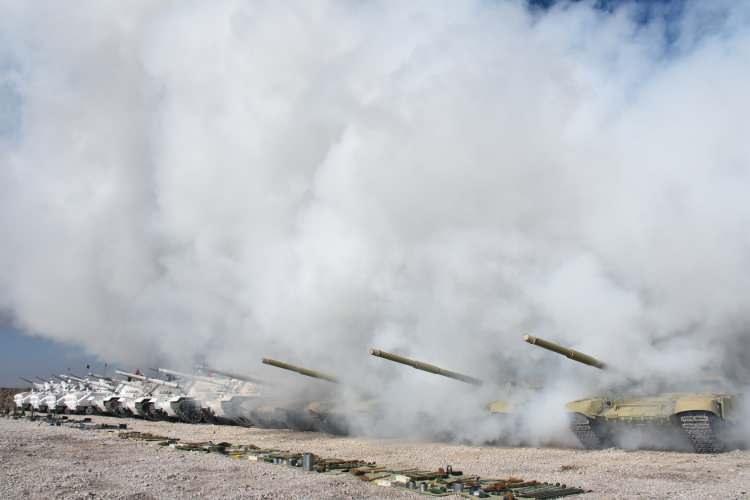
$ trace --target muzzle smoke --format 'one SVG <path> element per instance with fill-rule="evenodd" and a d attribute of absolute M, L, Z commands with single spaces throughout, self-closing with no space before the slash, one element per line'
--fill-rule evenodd
<path fill-rule="evenodd" d="M 82 345 L 100 357 L 123 365 L 189 367 L 198 359 L 226 369 L 269 376 L 259 359 L 268 355 L 336 374 L 362 390 L 388 395 L 385 429 L 419 429 L 418 410 L 444 423 L 478 416 L 486 400 L 510 397 L 528 385 L 539 409 L 528 433 L 547 440 L 560 423 L 549 409 L 593 391 L 625 384 L 644 390 L 662 390 L 712 379 L 728 390 L 741 391 L 749 376 L 750 217 L 747 118 L 750 114 L 750 5 L 731 1 L 687 2 L 678 16 L 655 15 L 646 23 L 628 3 L 608 14 L 583 1 L 535 11 L 522 2 L 113 2 L 78 4 L 0 2 L 0 304 L 26 332 Z M 394 351 L 476 376 L 498 386 L 469 394 L 460 384 L 369 357 L 368 346 Z M 523 344 L 524 332 L 551 338 L 606 360 L 615 370 L 604 374 Z M 472 426 L 480 440 L 497 433 L 483 424 Z"/>

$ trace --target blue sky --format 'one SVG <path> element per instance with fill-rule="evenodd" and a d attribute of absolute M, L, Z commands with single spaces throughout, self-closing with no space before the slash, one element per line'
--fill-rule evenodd
<path fill-rule="evenodd" d="M 63 344 L 46 339 L 25 335 L 10 326 L 0 326 L 0 387 L 24 385 L 17 377 L 32 378 L 36 376 L 44 376 L 56 373 L 70 372 L 76 374 L 86 374 L 86 364 L 91 364 L 93 371 L 100 372 L 104 369 L 103 363 L 92 356 L 88 355 L 80 348 Z"/>

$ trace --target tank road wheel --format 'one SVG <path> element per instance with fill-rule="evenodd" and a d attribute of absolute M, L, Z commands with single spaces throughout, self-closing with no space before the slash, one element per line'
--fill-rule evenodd
<path fill-rule="evenodd" d="M 142 408 L 143 414 L 143 418 L 150 421 L 157 421 L 161 419 L 160 417 L 159 411 L 155 408 L 155 404 L 153 402 L 149 402 L 144 404 Z"/>
<path fill-rule="evenodd" d="M 92 406 L 87 406 L 84 411 L 85 414 L 88 415 L 93 415 L 96 413 L 94 407 Z"/>
<path fill-rule="evenodd" d="M 678 414 L 678 418 L 681 426 L 691 443 L 696 453 L 717 453 L 723 451 L 723 445 L 718 437 L 719 429 L 721 425 L 721 419 L 713 413 L 704 411 L 691 411 Z"/>
<path fill-rule="evenodd" d="M 207 423 L 212 424 L 216 424 L 220 423 L 220 419 L 216 417 L 213 411 L 209 408 L 200 408 L 201 416 L 201 421 Z"/>
<path fill-rule="evenodd" d="M 580 413 L 572 413 L 570 417 L 571 420 L 570 425 L 571 429 L 578 439 L 581 444 L 587 449 L 602 449 L 604 446 L 604 441 L 597 431 L 598 424 L 593 420 Z"/>
<path fill-rule="evenodd" d="M 175 412 L 181 422 L 194 424 L 201 423 L 204 419 L 204 415 L 202 409 L 198 405 L 189 403 L 182 402 L 175 408 Z"/>
<path fill-rule="evenodd" d="M 350 429 L 347 421 L 343 416 L 335 415 L 328 415 L 323 417 L 319 421 L 319 425 L 318 427 L 319 431 L 329 434 L 340 436 L 346 436 L 350 434 Z"/>

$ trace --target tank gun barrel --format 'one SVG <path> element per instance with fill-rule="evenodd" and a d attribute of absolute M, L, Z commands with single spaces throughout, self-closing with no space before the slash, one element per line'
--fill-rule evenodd
<path fill-rule="evenodd" d="M 112 390 L 117 386 L 117 383 L 114 381 L 98 380 L 90 382 L 92 386 Z"/>
<path fill-rule="evenodd" d="M 109 390 L 113 390 L 115 386 L 112 383 L 99 381 L 93 381 L 88 384 L 92 387 Z"/>
<path fill-rule="evenodd" d="M 523 338 L 527 343 L 541 347 L 569 358 L 580 363 L 588 365 L 600 369 L 604 369 L 608 366 L 603 362 L 594 357 L 573 349 L 562 346 L 553 342 L 529 335 L 525 335 Z"/>
<path fill-rule="evenodd" d="M 240 375 L 230 372 L 223 371 L 219 370 L 209 367 L 205 367 L 205 370 L 210 373 L 237 380 L 262 385 L 267 383 L 262 380 L 257 378 L 244 375 Z"/>
<path fill-rule="evenodd" d="M 58 375 L 62 378 L 64 378 L 78 382 L 84 383 L 87 382 L 83 379 L 75 376 L 63 374 Z"/>
<path fill-rule="evenodd" d="M 268 358 L 262 358 L 262 363 L 291 371 L 310 377 L 325 380 L 334 383 L 339 383 L 339 379 L 334 376 L 313 370 L 297 366 L 280 361 Z"/>
<path fill-rule="evenodd" d="M 156 379 L 132 373 L 116 370 L 117 374 L 128 377 L 143 381 L 174 388 L 179 388 L 179 384 L 158 379 Z"/>
<path fill-rule="evenodd" d="M 483 385 L 483 381 L 474 377 L 453 371 L 444 369 L 437 366 L 395 354 L 380 350 L 371 348 L 369 351 L 371 355 L 409 366 L 413 368 L 449 378 L 463 382 L 472 385 L 479 386 Z"/>
<path fill-rule="evenodd" d="M 31 380 L 27 379 L 23 377 L 19 377 L 19 379 L 35 386 L 38 383 Z"/>
<path fill-rule="evenodd" d="M 161 373 L 189 380 L 194 380 L 201 381 L 212 384 L 217 385 L 222 385 L 222 382 L 212 378 L 199 375 L 190 374 L 177 371 L 169 369 L 161 368 L 154 369 L 159 373 Z"/>
<path fill-rule="evenodd" d="M 174 376 L 187 379 L 198 379 L 202 377 L 194 375 L 169 369 L 159 367 L 152 370 L 158 373 Z"/>
<path fill-rule="evenodd" d="M 115 373 L 123 376 L 132 378 L 140 380 L 145 380 L 147 377 L 137 374 L 123 371 L 119 370 L 115 370 Z"/>

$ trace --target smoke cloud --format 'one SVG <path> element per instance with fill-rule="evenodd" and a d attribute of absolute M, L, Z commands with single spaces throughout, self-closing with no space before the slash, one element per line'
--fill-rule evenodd
<path fill-rule="evenodd" d="M 216 366 L 269 376 L 259 359 L 267 355 L 339 375 L 363 390 L 392 395 L 392 422 L 423 410 L 448 423 L 452 417 L 428 402 L 459 399 L 468 391 L 462 384 L 368 357 L 368 346 L 395 351 L 500 384 L 545 386 L 540 408 L 625 381 L 650 391 L 713 377 L 730 390 L 741 390 L 749 375 L 750 164 L 746 125 L 750 111 L 750 7 L 740 1 L 684 2 L 680 12 L 654 10 L 646 22 L 632 3 L 604 13 L 589 2 L 559 4 L 543 11 L 521 2 L 94 2 L 78 4 L 0 2 L 0 305 L 25 332 L 79 345 L 113 363 L 186 367 L 200 359 Z M 594 354 L 615 368 L 605 375 L 520 342 L 527 332 Z M 474 403 L 514 393 L 483 388 Z"/>

